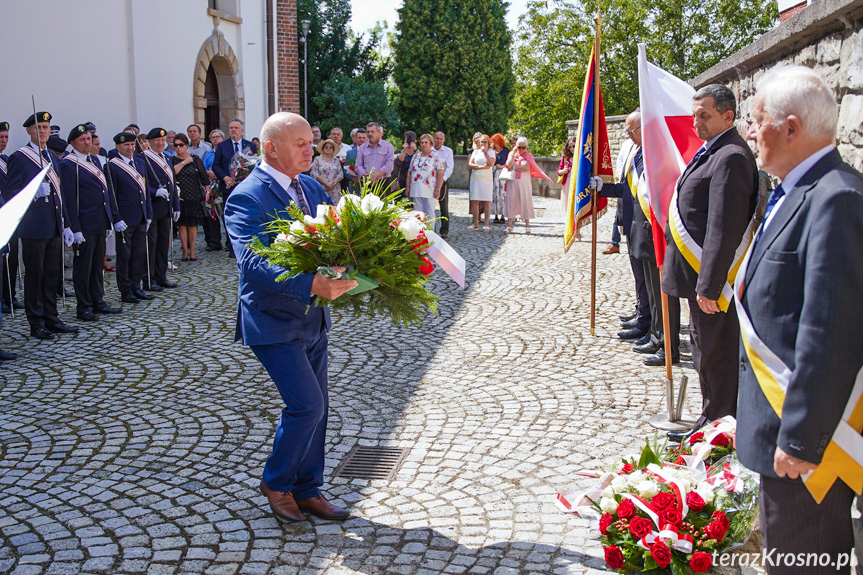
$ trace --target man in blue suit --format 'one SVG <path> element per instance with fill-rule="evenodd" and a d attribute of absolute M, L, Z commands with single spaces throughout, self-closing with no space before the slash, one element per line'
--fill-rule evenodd
<path fill-rule="evenodd" d="M 304 510 L 321 518 L 340 519 L 348 517 L 349 512 L 326 501 L 319 491 L 323 483 L 324 449 L 328 409 L 327 372 L 327 332 L 330 326 L 329 309 L 315 306 L 314 298 L 318 296 L 333 300 L 357 286 L 356 281 L 330 279 L 320 274 L 295 274 L 285 281 L 275 281 L 288 270 L 270 264 L 247 248 L 256 236 L 267 246 L 275 240 L 275 234 L 266 228 L 275 215 L 289 219 L 286 207 L 293 202 L 308 215 L 313 215 L 317 205 L 330 203 L 328 196 L 313 178 L 300 174 L 309 169 L 313 155 L 311 126 L 298 114 L 281 112 L 269 117 L 262 129 L 263 160 L 244 181 L 237 186 L 225 205 L 226 228 L 235 251 L 239 268 L 238 315 L 235 338 L 250 346 L 273 380 L 285 404 L 276 432 L 272 455 L 268 458 L 260 486 L 276 516 L 291 521 L 302 521 Z"/>
<path fill-rule="evenodd" d="M 247 151 L 253 154 L 257 153 L 257 146 L 252 142 L 244 138 L 244 123 L 238 119 L 234 119 L 229 124 L 229 138 L 218 144 L 215 150 L 214 160 L 212 170 L 220 182 L 220 187 L 223 191 L 223 197 L 225 202 L 237 184 L 236 180 L 232 177 L 230 165 L 233 158 L 236 154 Z M 229 240 L 227 247 L 230 257 L 235 257 L 231 242 Z"/>
<path fill-rule="evenodd" d="M 761 474 L 761 524 L 765 549 L 781 554 L 830 554 L 832 562 L 819 561 L 820 567 L 766 565 L 771 575 L 789 573 L 836 573 L 840 553 L 848 561 L 854 542 L 850 510 L 855 489 L 859 493 L 863 480 L 858 467 L 837 460 L 836 440 L 845 454 L 862 447 L 860 423 L 847 409 L 859 408 L 863 381 L 863 339 L 859 334 L 863 313 L 859 299 L 863 289 L 863 258 L 848 246 L 863 246 L 863 177 L 842 160 L 834 145 L 838 113 L 834 92 L 812 69 L 789 66 L 766 76 L 759 85 L 751 109 L 753 121 L 748 139 L 756 141 L 759 167 L 782 181 L 768 201 L 763 222 L 742 265 L 735 285 L 742 340 L 739 385 L 737 449 L 741 464 Z M 826 473 L 834 481 L 814 481 Z"/>

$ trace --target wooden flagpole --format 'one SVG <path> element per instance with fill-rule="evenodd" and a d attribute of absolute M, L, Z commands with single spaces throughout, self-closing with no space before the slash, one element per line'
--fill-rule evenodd
<path fill-rule="evenodd" d="M 600 120 L 600 35 L 602 18 L 598 9 L 595 21 L 594 70 L 593 94 L 594 105 L 592 152 L 592 175 L 597 177 L 599 170 L 601 149 L 598 143 Z M 596 296 L 597 239 L 597 189 L 591 193 L 592 230 L 591 251 L 591 288 L 590 303 L 591 307 L 590 318 L 590 334 L 595 336 Z"/>

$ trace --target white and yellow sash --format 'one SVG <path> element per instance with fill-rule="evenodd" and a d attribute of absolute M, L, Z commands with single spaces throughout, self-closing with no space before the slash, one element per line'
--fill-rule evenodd
<path fill-rule="evenodd" d="M 2 158 L 0 158 L 0 170 L 3 174 L 7 174 L 7 162 Z"/>
<path fill-rule="evenodd" d="M 634 165 L 634 155 L 627 160 L 625 171 L 628 185 L 633 197 L 640 206 L 644 214 L 647 221 L 651 222 L 650 213 L 650 207 L 644 194 L 644 186 L 646 185 L 644 169 L 639 177 Z"/>
<path fill-rule="evenodd" d="M 117 166 L 131 176 L 137 183 L 142 191 L 146 192 L 146 183 L 144 179 L 136 169 L 131 166 L 126 162 L 115 157 L 110 160 L 110 163 Z"/>
<path fill-rule="evenodd" d="M 62 161 L 70 161 L 77 164 L 80 168 L 84 169 L 99 180 L 106 192 L 108 188 L 105 176 L 101 169 L 100 169 L 92 163 L 88 161 L 82 161 L 73 153 L 65 157 Z"/>
<path fill-rule="evenodd" d="M 144 153 L 147 157 L 155 161 L 168 177 L 169 182 L 173 183 L 174 177 L 173 169 L 162 159 L 162 157 L 151 150 L 146 150 Z"/>
<path fill-rule="evenodd" d="M 863 368 L 857 373 L 856 380 L 840 421 L 836 428 L 819 464 L 815 470 L 803 476 L 804 483 L 817 503 L 821 503 L 837 478 L 841 479 L 859 496 L 863 491 L 863 396 Z M 760 387 L 777 416 L 781 419 L 786 394 L 792 373 L 780 358 L 759 338 L 749 317 L 740 300 L 740 294 L 735 288 L 734 296 L 744 349 Z M 752 250 L 751 247 L 747 252 L 737 274 L 736 285 L 742 288 Z"/>
<path fill-rule="evenodd" d="M 702 256 L 702 248 L 691 236 L 684 226 L 678 205 L 678 193 L 676 189 L 669 206 L 669 221 L 673 239 L 678 249 L 690 265 L 699 274 Z M 716 305 L 725 313 L 734 297 L 734 292 L 731 284 L 734 280 L 752 238 L 753 217 L 747 226 L 740 243 L 735 252 L 733 262 L 727 274 L 727 279 Z"/>
<path fill-rule="evenodd" d="M 60 180 L 59 176 L 55 170 L 52 161 L 47 160 L 34 150 L 29 145 L 25 145 L 17 150 L 23 154 L 41 169 L 46 163 L 49 167 L 47 176 L 59 196 L 60 193 Z"/>

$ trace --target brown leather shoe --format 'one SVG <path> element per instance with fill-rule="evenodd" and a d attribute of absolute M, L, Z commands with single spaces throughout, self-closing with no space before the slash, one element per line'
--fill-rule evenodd
<path fill-rule="evenodd" d="M 262 480 L 260 486 L 260 490 L 267 498 L 274 514 L 283 519 L 293 522 L 303 521 L 305 517 L 298 507 L 291 492 L 280 492 L 269 489 Z"/>
<path fill-rule="evenodd" d="M 299 510 L 304 511 L 323 519 L 344 519 L 350 516 L 350 512 L 347 510 L 334 505 L 328 502 L 321 494 L 312 498 L 301 500 L 296 502 Z"/>
<path fill-rule="evenodd" d="M 619 247 L 613 245 L 608 248 L 602 252 L 602 253 L 607 255 L 619 253 L 620 251 Z"/>

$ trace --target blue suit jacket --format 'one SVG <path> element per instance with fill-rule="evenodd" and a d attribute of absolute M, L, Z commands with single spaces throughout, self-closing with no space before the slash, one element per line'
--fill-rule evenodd
<path fill-rule="evenodd" d="M 297 274 L 282 282 L 275 279 L 289 270 L 271 265 L 262 257 L 252 253 L 247 247 L 256 236 L 265 246 L 275 241 L 275 233 L 268 233 L 266 227 L 275 217 L 290 218 L 286 208 L 292 202 L 288 192 L 260 167 L 256 167 L 251 174 L 236 187 L 225 204 L 225 224 L 236 255 L 239 270 L 238 313 L 235 341 L 242 340 L 245 345 L 266 345 L 299 340 L 310 344 L 316 340 L 322 331 L 330 328 L 330 309 L 315 306 L 310 293 L 314 274 Z M 321 185 L 310 177 L 299 175 L 299 179 L 312 211 L 319 204 L 332 204 Z"/>
<path fill-rule="evenodd" d="M 53 184 L 46 177 L 51 189 L 51 194 L 45 198 L 40 198 L 33 201 L 24 216 L 18 228 L 17 234 L 20 239 L 49 239 L 61 233 L 68 224 L 69 219 L 60 190 L 55 189 Z M 42 169 L 22 153 L 16 150 L 9 158 L 6 187 L 3 191 L 4 200 L 8 201 L 29 183 Z M 50 150 L 45 150 L 58 175 L 60 175 L 60 161 L 54 152 Z"/>
<path fill-rule="evenodd" d="M 110 228 L 114 213 L 113 204 L 108 187 L 108 177 L 105 176 L 106 186 L 100 180 L 86 169 L 78 165 L 68 156 L 61 161 L 61 186 L 64 200 L 70 220 L 69 225 L 73 232 L 82 232 L 85 237 L 104 233 Z M 94 167 L 101 168 L 97 159 L 91 158 Z"/>
<path fill-rule="evenodd" d="M 761 390 L 742 346 L 739 385 L 737 446 L 740 462 L 760 474 L 776 477 L 773 467 L 774 453 L 777 445 L 789 454 L 812 463 L 819 463 L 840 419 L 863 361 L 863 339 L 859 334 L 863 311 L 858 298 L 863 291 L 863 260 L 858 251 L 863 242 L 863 181 L 860 174 L 843 162 L 838 152 L 834 150 L 814 165 L 787 194 L 756 246 L 748 264 L 741 303 L 751 319 L 756 333 L 792 372 L 780 421 Z"/>
<path fill-rule="evenodd" d="M 221 186 L 224 186 L 223 178 L 231 175 L 230 163 L 235 153 L 233 147 L 233 142 L 230 138 L 226 138 L 216 147 L 212 169 L 214 173 L 218 178 Z M 257 153 L 257 146 L 252 142 L 243 138 L 240 143 L 240 149 L 249 148 L 253 153 Z M 231 192 L 233 188 L 225 190 Z"/>
<path fill-rule="evenodd" d="M 153 160 L 152 160 L 143 153 L 135 155 L 135 159 L 140 160 L 140 165 L 143 169 L 142 174 L 146 178 L 152 209 L 153 219 L 159 219 L 172 216 L 172 212 L 180 210 L 179 197 L 173 177 L 169 178 L 163 169 Z M 168 189 L 170 201 L 156 196 L 156 192 L 161 187 Z M 169 168 L 173 173 L 173 164 L 170 157 L 166 157 Z"/>
<path fill-rule="evenodd" d="M 109 163 L 110 178 L 116 197 L 117 206 L 119 213 L 119 219 L 123 220 L 128 226 L 135 226 L 147 219 L 153 219 L 151 201 L 148 193 L 142 190 L 135 179 L 118 166 Z M 133 157 L 133 162 L 139 174 L 144 175 L 146 168 L 139 157 Z"/>

